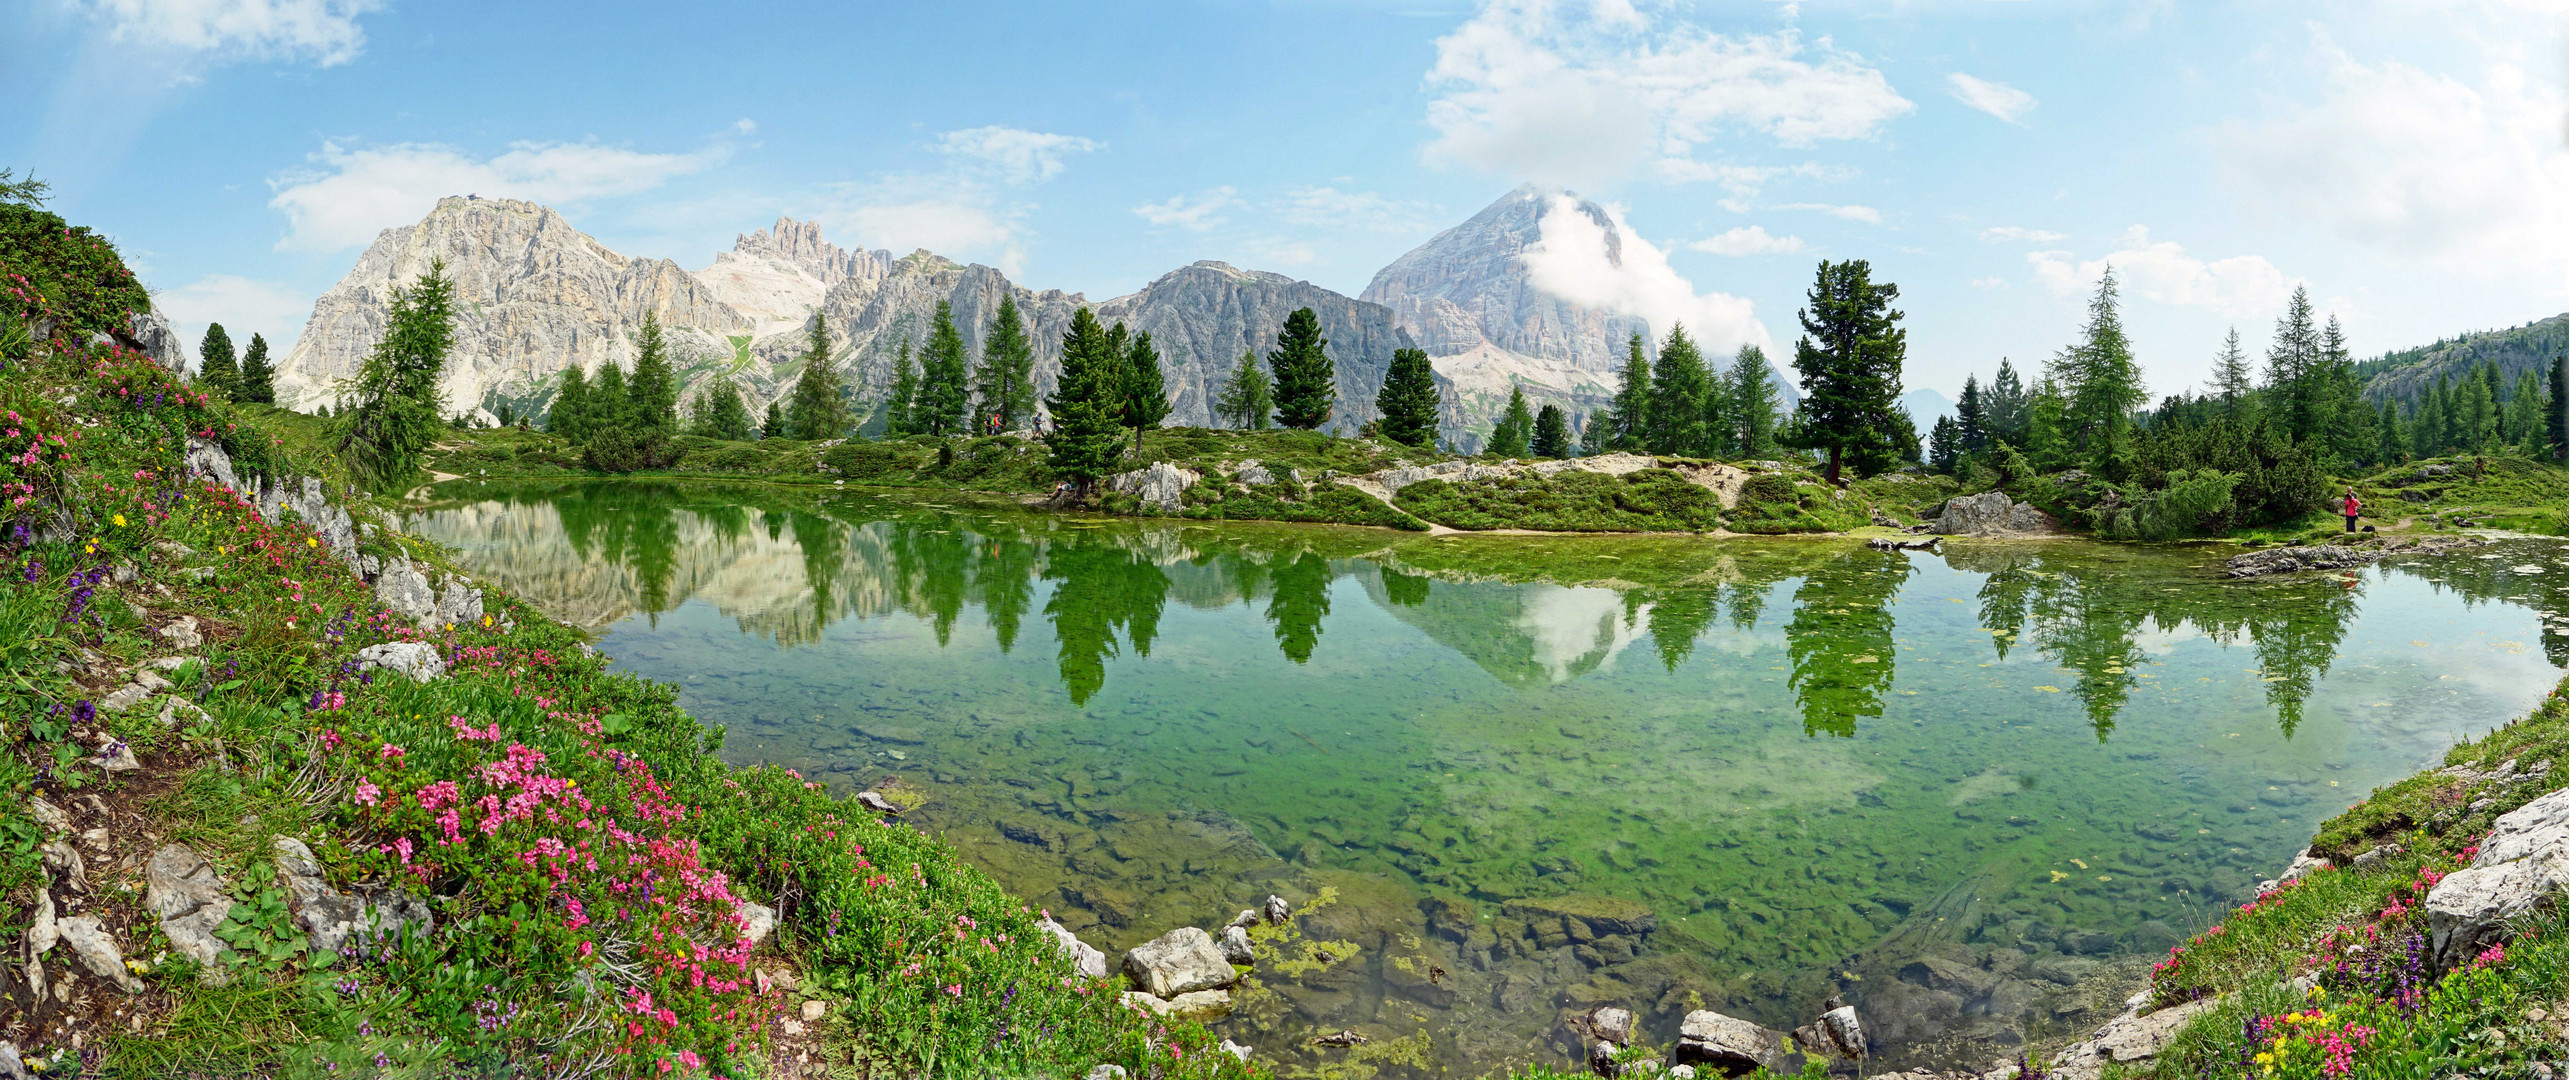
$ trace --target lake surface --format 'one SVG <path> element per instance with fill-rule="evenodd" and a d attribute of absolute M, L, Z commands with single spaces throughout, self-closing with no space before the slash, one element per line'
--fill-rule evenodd
<path fill-rule="evenodd" d="M 2541 700 L 2569 661 L 2569 549 L 2537 539 L 2354 572 L 2236 583 L 2217 576 L 2226 547 L 1963 542 L 1940 554 L 1874 552 L 1852 541 L 1418 536 L 1372 530 L 1062 518 L 944 496 L 629 483 L 449 486 L 411 524 L 487 577 L 564 619 L 593 628 L 618 667 L 679 684 L 694 715 L 725 728 L 727 759 L 788 765 L 838 785 L 911 785 L 929 799 L 912 817 L 1112 954 L 1181 924 L 1214 926 L 1269 894 L 1330 899 L 1305 925 L 1362 951 L 1319 971 L 1266 972 L 1222 1031 L 1312 1076 L 1464 1074 L 1578 1051 L 1562 1019 L 1598 1002 L 1630 1006 L 1662 1040 L 1688 1008 L 1709 1007 L 1788 1029 L 1843 993 L 1897 1061 L 1975 1063 L 2118 1006 L 2139 967 L 2284 866 L 2325 817 Z M 1375 1040 L 1352 1053 L 1306 1045 L 1343 1027 Z"/>

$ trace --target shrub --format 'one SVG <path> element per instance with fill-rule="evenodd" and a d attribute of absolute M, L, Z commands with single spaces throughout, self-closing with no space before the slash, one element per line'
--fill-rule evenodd
<path fill-rule="evenodd" d="M 592 436 L 581 453 L 584 466 L 594 471 L 617 474 L 668 467 L 678 457 L 675 446 L 657 429 L 646 428 L 640 429 L 622 425 L 607 428 Z"/>
<path fill-rule="evenodd" d="M 53 316 L 65 320 L 65 328 L 80 333 L 125 329 L 130 313 L 150 311 L 150 298 L 111 243 L 85 226 L 73 227 L 56 215 L 26 204 L 0 202 L 0 283 L 7 285 L 6 303 L 24 320 Z"/>

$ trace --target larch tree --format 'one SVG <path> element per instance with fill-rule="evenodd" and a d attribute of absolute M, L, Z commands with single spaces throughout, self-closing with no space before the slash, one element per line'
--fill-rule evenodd
<path fill-rule="evenodd" d="M 840 379 L 831 360 L 831 345 L 824 313 L 816 312 L 809 328 L 799 376 L 791 394 L 786 419 L 791 438 L 807 441 L 836 438 L 845 436 L 848 420 Z"/>
<path fill-rule="evenodd" d="M 2061 351 L 2048 374 L 2068 397 L 2066 419 L 2071 449 L 2092 471 L 2122 480 L 2119 463 L 2127 458 L 2132 448 L 2133 410 L 2148 401 L 2142 375 L 2120 321 L 2118 281 L 2111 265 L 2105 268 L 2089 306 L 2080 342 Z"/>
<path fill-rule="evenodd" d="M 2214 386 L 2221 399 L 2225 413 L 2230 419 L 2241 419 L 2254 389 L 2254 376 L 2235 325 L 2229 329 L 2222 348 L 2216 355 L 2212 377 Z"/>
<path fill-rule="evenodd" d="M 1327 343 L 1314 310 L 1305 306 L 1288 316 L 1278 336 L 1278 348 L 1267 355 L 1273 379 L 1276 421 L 1283 427 L 1307 430 L 1315 429 L 1327 422 L 1334 407 L 1334 364 L 1326 351 Z"/>
<path fill-rule="evenodd" d="M 352 404 L 335 423 L 337 451 L 351 475 L 370 490 L 387 493 L 396 490 L 418 471 L 425 451 L 441 433 L 444 404 L 440 383 L 453 338 L 454 288 L 440 259 L 418 280 L 394 290 L 383 337 L 340 391 Z"/>
<path fill-rule="evenodd" d="M 1381 418 L 1379 430 L 1385 438 L 1403 445 L 1425 449 L 1433 449 L 1442 409 L 1441 394 L 1436 385 L 1431 361 L 1423 349 L 1403 348 L 1395 351 L 1376 403 Z"/>
<path fill-rule="evenodd" d="M 1035 413 L 1034 350 L 1022 316 L 1012 297 L 1004 295 L 984 337 L 981 364 L 975 383 L 976 406 L 974 420 L 978 423 L 996 415 L 1002 431 L 1012 431 L 1031 421 Z"/>
<path fill-rule="evenodd" d="M 2312 306 L 2306 287 L 2296 287 L 2279 322 L 2267 353 L 2266 390 L 2276 427 L 2295 442 L 2308 439 L 2318 431 L 2319 393 L 2314 379 L 2319 367 L 2319 339 Z"/>
<path fill-rule="evenodd" d="M 1804 392 L 1794 438 L 1803 448 L 1827 451 L 1826 478 L 1835 485 L 1849 464 L 1862 476 L 1899 466 L 1916 442 L 1916 432 L 1897 412 L 1906 341 L 1901 312 L 1891 306 L 1898 296 L 1897 285 L 1872 281 L 1866 260 L 1821 261 L 1799 320 L 1805 334 L 1796 343 L 1795 364 Z"/>
<path fill-rule="evenodd" d="M 1237 366 L 1223 384 L 1215 403 L 1215 412 L 1238 428 L 1250 430 L 1263 430 L 1269 426 L 1274 408 L 1271 379 L 1258 363 L 1254 352 L 1244 352 Z"/>

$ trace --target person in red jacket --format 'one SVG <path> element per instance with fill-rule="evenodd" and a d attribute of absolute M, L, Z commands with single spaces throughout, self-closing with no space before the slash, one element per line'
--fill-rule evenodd
<path fill-rule="evenodd" d="M 2346 492 L 2342 504 L 2342 510 L 2346 523 L 2346 532 L 2353 533 L 2357 531 L 2357 520 L 2362 504 L 2351 487 Z"/>

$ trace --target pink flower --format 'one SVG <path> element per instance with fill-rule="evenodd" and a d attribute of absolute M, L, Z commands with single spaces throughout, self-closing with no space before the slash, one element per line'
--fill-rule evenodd
<path fill-rule="evenodd" d="M 380 798 L 380 789 L 370 781 L 361 781 L 355 789 L 352 797 L 354 801 L 363 806 L 373 806 L 377 804 Z"/>
<path fill-rule="evenodd" d="M 958 984 L 952 984 L 944 987 L 945 992 L 954 997 L 960 998 L 962 995 L 962 987 Z"/>

